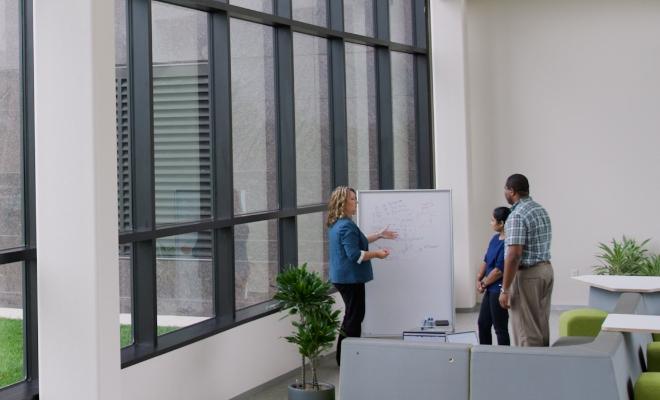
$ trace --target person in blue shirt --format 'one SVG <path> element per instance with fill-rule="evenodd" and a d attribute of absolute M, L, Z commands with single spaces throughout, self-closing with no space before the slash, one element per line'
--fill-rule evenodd
<path fill-rule="evenodd" d="M 395 232 L 384 228 L 378 232 L 365 236 L 351 219 L 357 210 L 357 202 L 355 190 L 345 186 L 339 186 L 332 193 L 329 201 L 327 218 L 329 249 L 329 272 L 330 280 L 342 296 L 345 306 L 344 316 L 337 344 L 336 361 L 339 366 L 341 357 L 341 342 L 346 337 L 361 337 L 361 326 L 365 313 L 365 283 L 374 279 L 370 260 L 374 258 L 385 259 L 389 254 L 389 250 L 385 249 L 370 251 L 368 244 L 382 238 L 394 239 L 399 235 Z"/>
<path fill-rule="evenodd" d="M 478 320 L 479 340 L 480 344 L 492 344 L 492 336 L 491 329 L 494 325 L 498 345 L 510 345 L 510 338 L 508 330 L 508 321 L 509 317 L 507 308 L 502 308 L 499 302 L 499 297 L 502 286 L 502 279 L 504 271 L 504 261 L 505 237 L 504 226 L 511 209 L 505 207 L 494 208 L 490 224 L 493 230 L 497 233 L 492 237 L 477 276 L 477 291 L 484 294 L 481 304 Z"/>

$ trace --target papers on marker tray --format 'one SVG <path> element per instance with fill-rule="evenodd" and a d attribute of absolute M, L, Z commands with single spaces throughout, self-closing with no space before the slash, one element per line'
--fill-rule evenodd
<path fill-rule="evenodd" d="M 473 344 L 475 345 L 479 344 L 477 335 L 475 331 L 471 331 L 451 333 L 440 329 L 428 329 L 418 330 L 403 331 L 403 341 L 420 342 L 436 342 L 459 343 Z"/>

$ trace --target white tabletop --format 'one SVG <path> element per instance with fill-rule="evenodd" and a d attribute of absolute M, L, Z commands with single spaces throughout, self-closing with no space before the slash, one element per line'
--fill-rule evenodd
<path fill-rule="evenodd" d="M 655 292 L 660 292 L 660 277 L 654 276 L 627 276 L 605 275 L 584 275 L 574 277 L 572 278 L 588 284 L 591 286 L 614 292 L 638 292 L 642 293 Z"/>
<path fill-rule="evenodd" d="M 626 314 L 609 314 L 603 323 L 602 328 L 603 331 L 635 332 L 660 333 L 660 316 L 652 315 Z"/>

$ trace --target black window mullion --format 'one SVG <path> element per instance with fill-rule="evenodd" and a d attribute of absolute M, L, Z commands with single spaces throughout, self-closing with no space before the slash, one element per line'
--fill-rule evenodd
<path fill-rule="evenodd" d="M 384 46 L 377 46 L 375 50 L 376 64 L 376 74 L 377 118 L 379 137 L 379 149 L 378 153 L 379 157 L 380 180 L 379 185 L 380 189 L 393 189 L 394 185 L 393 135 L 392 108 L 391 63 L 389 48 Z M 375 0 L 374 5 L 375 9 L 374 13 L 375 17 L 375 30 L 377 38 L 389 42 L 389 5 L 388 0 Z"/>
<path fill-rule="evenodd" d="M 330 125 L 333 148 L 333 180 L 334 186 L 347 185 L 349 173 L 348 169 L 347 136 L 346 95 L 345 44 L 341 38 L 330 38 L 329 43 L 329 74 L 330 80 L 329 84 L 330 92 Z M 343 31 L 344 27 L 343 18 L 343 1 L 329 1 L 329 24 L 332 30 Z"/>
<path fill-rule="evenodd" d="M 23 113 L 22 119 L 23 133 L 23 165 L 24 185 L 23 189 L 24 197 L 23 205 L 24 209 L 24 229 L 25 247 L 29 249 L 36 249 L 36 226 L 35 163 L 34 106 L 33 19 L 33 6 L 32 1 L 26 0 L 22 2 L 21 23 L 21 53 Z M 24 372 L 28 382 L 38 379 L 38 351 L 37 274 L 36 252 L 34 257 L 24 260 L 23 269 L 23 300 L 24 322 Z"/>
<path fill-rule="evenodd" d="M 416 128 L 417 158 L 416 162 L 418 177 L 417 175 L 418 188 L 425 189 L 429 189 L 433 187 L 433 166 L 432 157 L 433 145 L 431 137 L 430 103 L 428 59 L 426 55 L 414 55 L 414 62 L 415 102 L 416 108 L 415 112 Z"/>
<path fill-rule="evenodd" d="M 209 34 L 210 92 L 212 116 L 211 121 L 213 180 L 213 215 L 215 219 L 227 219 L 233 217 L 233 176 L 231 88 L 231 71 L 229 16 L 225 12 L 210 13 Z M 222 324 L 233 322 L 235 309 L 234 264 L 234 240 L 232 227 L 213 230 L 214 308 L 217 320 Z"/>
<path fill-rule="evenodd" d="M 414 31 L 413 38 L 414 41 L 413 46 L 420 48 L 427 48 L 427 0 L 414 0 L 413 7 L 413 27 Z"/>
<path fill-rule="evenodd" d="M 155 223 L 153 127 L 152 97 L 153 93 L 152 69 L 151 22 L 151 0 L 129 0 L 127 9 L 128 25 L 130 101 L 131 147 L 133 227 L 137 230 L 153 230 Z M 139 346 L 155 346 L 157 338 L 156 295 L 156 268 L 154 240 L 146 240 L 133 244 L 133 332 L 135 344 Z"/>
<path fill-rule="evenodd" d="M 279 185 L 280 205 L 283 210 L 293 209 L 297 208 L 296 174 L 294 88 L 293 53 L 293 35 L 290 26 L 276 26 L 275 31 L 275 63 L 276 95 L 279 147 L 278 145 L 279 157 Z M 298 260 L 296 219 L 294 215 L 293 217 L 279 219 L 280 268 L 287 265 L 296 265 Z M 275 9 L 278 16 L 287 18 L 291 18 L 291 0 L 275 0 Z"/>

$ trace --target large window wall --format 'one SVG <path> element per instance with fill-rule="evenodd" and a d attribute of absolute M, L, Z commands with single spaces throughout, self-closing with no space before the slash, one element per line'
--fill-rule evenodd
<path fill-rule="evenodd" d="M 184 0 L 116 0 L 116 66 L 120 281 L 122 364 L 127 366 L 275 311 L 274 283 L 278 273 L 285 265 L 304 263 L 327 278 L 327 230 L 324 225 L 326 202 L 334 186 L 348 184 L 358 189 L 431 188 L 428 68 L 425 1 L 325 0 L 234 0 L 202 3 Z"/>
<path fill-rule="evenodd" d="M 16 0 L 1 0 L 0 5 L 0 397 L 27 396 L 36 393 L 38 373 L 37 366 L 36 295 L 36 251 L 35 247 L 33 141 L 31 67 L 31 2 Z"/>

